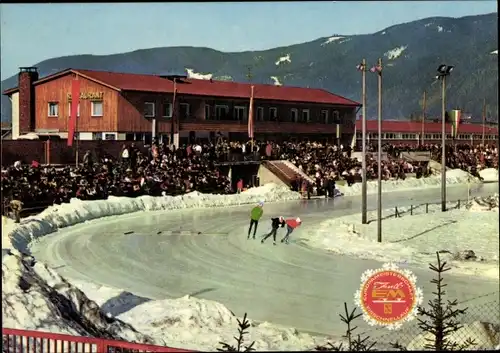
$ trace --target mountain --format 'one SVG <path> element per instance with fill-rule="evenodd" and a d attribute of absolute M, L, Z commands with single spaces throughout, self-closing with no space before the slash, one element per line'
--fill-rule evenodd
<path fill-rule="evenodd" d="M 393 26 L 372 34 L 360 35 L 337 35 L 322 38 L 309 42 L 266 50 L 231 53 L 220 52 L 209 48 L 191 47 L 170 47 L 146 49 L 125 53 L 101 56 L 79 55 L 54 58 L 36 64 L 42 77 L 67 68 L 74 68 L 152 74 L 190 69 L 196 73 L 213 74 L 214 79 L 244 81 L 251 80 L 258 83 L 273 83 L 278 81 L 284 85 L 322 88 L 361 102 L 361 75 L 355 67 L 365 57 L 369 66 L 374 65 L 378 57 L 383 57 L 383 119 L 406 119 L 412 116 L 420 116 L 423 92 L 427 91 L 427 116 L 441 116 L 441 84 L 435 80 L 436 69 L 442 63 L 456 67 L 447 81 L 447 109 L 461 108 L 464 113 L 472 114 L 474 120 L 480 120 L 483 102 L 486 98 L 488 115 L 493 121 L 498 119 L 498 61 L 497 13 L 457 18 L 434 17 Z M 377 116 L 377 80 L 374 74 L 367 72 L 367 114 L 369 118 Z M 2 120 L 10 120 L 10 105 L 8 97 L 2 96 Z M 17 75 L 1 82 L 2 90 L 16 86 Z"/>

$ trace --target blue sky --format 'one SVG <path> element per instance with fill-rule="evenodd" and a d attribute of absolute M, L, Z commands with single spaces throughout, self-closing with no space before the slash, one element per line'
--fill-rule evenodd
<path fill-rule="evenodd" d="M 238 51 L 264 49 L 308 41 L 334 34 L 358 34 L 375 32 L 392 25 L 433 16 L 460 17 L 470 15 L 497 12 L 497 1 L 423 1 L 419 2 L 403 1 L 385 2 L 329 1 L 321 2 L 305 1 L 301 2 L 219 3 L 170 3 L 24 4 L 0 4 L 1 34 L 1 80 L 16 74 L 19 66 L 30 66 L 49 58 L 77 54 L 108 54 L 161 46 L 205 46 L 224 51 Z"/>

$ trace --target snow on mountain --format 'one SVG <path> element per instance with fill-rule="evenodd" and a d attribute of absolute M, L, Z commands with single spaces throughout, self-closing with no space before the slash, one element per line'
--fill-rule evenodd
<path fill-rule="evenodd" d="M 194 70 L 190 68 L 186 68 L 188 78 L 204 80 L 208 80 L 212 79 L 213 75 L 214 74 L 208 73 L 210 74 L 203 74 L 194 72 Z"/>
<path fill-rule="evenodd" d="M 438 25 L 437 27 L 437 31 L 439 32 L 443 32 L 444 30 L 444 28 L 443 27 Z"/>
<path fill-rule="evenodd" d="M 291 59 L 290 54 L 286 54 L 286 55 L 281 57 L 275 62 L 276 66 L 277 66 L 283 63 L 291 63 Z"/>
<path fill-rule="evenodd" d="M 326 41 L 321 44 L 321 46 L 323 46 L 339 40 L 344 38 L 346 37 L 340 36 L 331 36 L 333 37 L 329 37 Z"/>
<path fill-rule="evenodd" d="M 407 49 L 407 46 L 400 46 L 386 52 L 384 55 L 386 57 L 390 60 L 393 60 L 401 56 L 403 52 Z"/>
<path fill-rule="evenodd" d="M 273 80 L 275 86 L 282 86 L 282 84 L 279 80 L 278 77 L 274 76 L 269 77 L 272 79 L 270 80 Z"/>
<path fill-rule="evenodd" d="M 498 55 L 498 50 L 495 50 L 490 53 L 490 54 L 494 54 Z"/>

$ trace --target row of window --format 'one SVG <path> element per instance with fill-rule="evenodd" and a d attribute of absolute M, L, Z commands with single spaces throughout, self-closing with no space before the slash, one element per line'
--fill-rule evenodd
<path fill-rule="evenodd" d="M 234 106 L 232 115 L 230 112 L 230 107 L 227 105 L 215 105 L 213 110 L 211 105 L 205 105 L 205 120 L 217 120 L 226 121 L 230 120 L 241 121 L 248 119 L 248 108 L 244 106 Z M 311 115 L 309 109 L 301 109 L 299 115 L 299 109 L 290 109 L 289 122 L 311 122 Z M 331 118 L 328 110 L 321 110 L 319 118 L 319 122 L 327 124 L 335 123 L 340 125 L 340 115 L 339 111 L 334 111 Z M 144 107 L 144 117 L 149 118 L 156 118 L 156 106 L 154 102 L 145 102 Z M 190 117 L 190 105 L 187 103 L 179 103 L 179 115 L 182 120 Z M 170 101 L 162 104 L 161 110 L 163 118 L 171 118 L 173 110 Z M 278 107 L 270 107 L 268 110 L 269 121 L 278 121 Z M 255 114 L 256 121 L 265 121 L 265 112 L 263 107 L 256 107 Z"/>
<path fill-rule="evenodd" d="M 420 138 L 421 134 L 403 133 L 382 133 L 382 139 L 390 140 L 391 139 L 416 140 Z M 475 140 L 482 139 L 482 134 L 459 134 L 455 139 L 464 140 Z M 437 140 L 441 139 L 441 133 L 435 134 L 424 134 L 424 140 Z M 378 138 L 378 133 L 367 133 L 367 139 L 374 139 Z M 485 135 L 485 140 L 494 140 L 499 137 L 496 135 Z M 362 133 L 358 132 L 356 134 L 357 139 L 362 139 Z M 448 139 L 452 139 L 451 134 L 447 134 L 446 137 Z"/>
<path fill-rule="evenodd" d="M 102 117 L 103 115 L 103 102 L 101 101 L 91 101 L 91 116 L 94 117 Z M 57 102 L 49 102 L 48 105 L 48 117 L 59 117 L 59 103 Z M 68 103 L 68 116 L 72 115 L 71 114 L 71 103 Z M 78 116 L 80 116 L 80 104 L 78 104 L 77 115 Z"/>

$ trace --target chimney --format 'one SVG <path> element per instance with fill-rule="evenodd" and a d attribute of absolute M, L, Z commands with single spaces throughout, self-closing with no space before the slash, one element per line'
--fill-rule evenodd
<path fill-rule="evenodd" d="M 19 131 L 21 135 L 35 130 L 35 92 L 33 83 L 39 79 L 39 75 L 36 67 L 21 67 L 18 76 L 19 100 Z"/>

